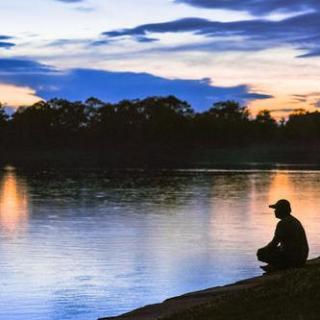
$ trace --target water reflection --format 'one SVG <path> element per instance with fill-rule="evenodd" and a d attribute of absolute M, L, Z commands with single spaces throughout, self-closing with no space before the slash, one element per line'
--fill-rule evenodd
<path fill-rule="evenodd" d="M 320 215 L 319 217 L 320 204 L 318 200 L 318 196 L 320 191 L 319 179 L 320 173 L 316 171 L 299 171 L 293 172 L 279 171 L 274 175 L 269 192 L 269 203 L 274 203 L 281 198 L 287 199 L 290 201 L 293 213 L 292 214 L 300 220 L 304 226 L 309 239 L 310 249 L 310 255 L 314 257 L 319 255 L 320 247 L 320 237 L 319 233 Z"/>
<path fill-rule="evenodd" d="M 288 198 L 292 203 L 294 214 L 304 223 L 309 238 L 312 257 L 320 253 L 320 221 L 318 196 L 320 192 L 320 172 L 296 171 L 202 171 L 144 172 L 138 171 L 114 172 L 97 170 L 23 171 L 22 176 L 11 168 L 6 168 L 0 179 L 0 228 L 18 236 L 0 238 L 0 288 L 6 288 L 6 294 L 0 298 L 0 319 L 23 320 L 26 314 L 33 320 L 52 320 L 61 319 L 84 320 L 115 315 L 146 304 L 158 302 L 168 297 L 261 274 L 255 255 L 256 250 L 271 240 L 277 220 L 267 205 L 281 198 Z M 28 229 L 24 227 L 28 221 Z"/>
<path fill-rule="evenodd" d="M 13 234 L 22 226 L 23 226 L 28 219 L 28 194 L 26 185 L 22 179 L 17 177 L 14 167 L 9 166 L 4 169 L 4 173 L 0 181 L 0 227 L 9 233 Z"/>

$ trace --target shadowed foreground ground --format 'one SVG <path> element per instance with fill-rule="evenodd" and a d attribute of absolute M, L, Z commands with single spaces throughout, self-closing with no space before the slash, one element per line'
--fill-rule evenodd
<path fill-rule="evenodd" d="M 291 320 L 320 319 L 320 258 L 309 261 L 306 267 L 262 276 L 246 280 L 230 285 L 223 287 L 218 287 L 191 293 L 178 297 L 167 300 L 160 304 L 151 305 L 128 313 L 118 317 L 105 318 L 103 319 L 130 320 L 208 320 L 212 319 L 217 320 L 238 320 L 257 319 L 262 320 L 266 319 L 271 320 Z"/>

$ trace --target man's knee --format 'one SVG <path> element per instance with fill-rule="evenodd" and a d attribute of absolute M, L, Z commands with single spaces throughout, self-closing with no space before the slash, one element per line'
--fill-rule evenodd
<path fill-rule="evenodd" d="M 265 248 L 261 248 L 259 249 L 258 249 L 257 253 L 257 257 L 259 261 L 266 262 L 268 262 L 268 256 L 269 258 L 268 250 Z"/>

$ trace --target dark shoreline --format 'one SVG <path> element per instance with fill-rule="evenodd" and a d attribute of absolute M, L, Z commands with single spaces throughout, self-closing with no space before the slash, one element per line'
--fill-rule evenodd
<path fill-rule="evenodd" d="M 233 319 L 279 319 L 318 319 L 320 308 L 318 305 L 320 282 L 319 274 L 320 266 L 320 258 L 308 260 L 306 267 L 273 273 L 248 279 L 224 286 L 211 288 L 168 299 L 159 304 L 149 305 L 115 317 L 100 318 L 99 320 L 176 320 L 182 319 L 186 320 Z M 278 309 L 283 309 L 279 315 Z M 302 305 L 297 304 L 297 299 Z M 262 307 L 264 310 L 258 309 Z"/>
<path fill-rule="evenodd" d="M 4 149 L 0 150 L 0 166 L 11 165 L 17 167 L 40 167 L 83 168 L 98 167 L 114 169 L 125 169 L 129 168 L 144 169 L 303 169 L 320 169 L 320 147 L 307 145 L 299 146 L 249 145 L 251 146 L 215 148 L 208 149 L 199 147 L 187 148 L 155 146 L 144 148 L 140 147 L 124 148 L 120 147 L 101 150 L 94 148 L 89 148 L 85 149 L 73 148 L 31 149 L 27 148 L 21 149 Z"/>

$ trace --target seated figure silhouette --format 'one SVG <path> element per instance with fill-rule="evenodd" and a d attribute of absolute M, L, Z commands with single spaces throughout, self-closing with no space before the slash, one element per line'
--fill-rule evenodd
<path fill-rule="evenodd" d="M 291 207 L 289 201 L 283 199 L 268 207 L 275 209 L 275 217 L 280 219 L 276 228 L 274 237 L 270 243 L 257 251 L 257 259 L 268 264 L 268 265 L 260 267 L 267 272 L 272 271 L 303 266 L 307 260 L 309 249 L 305 231 L 300 221 L 291 215 Z"/>

